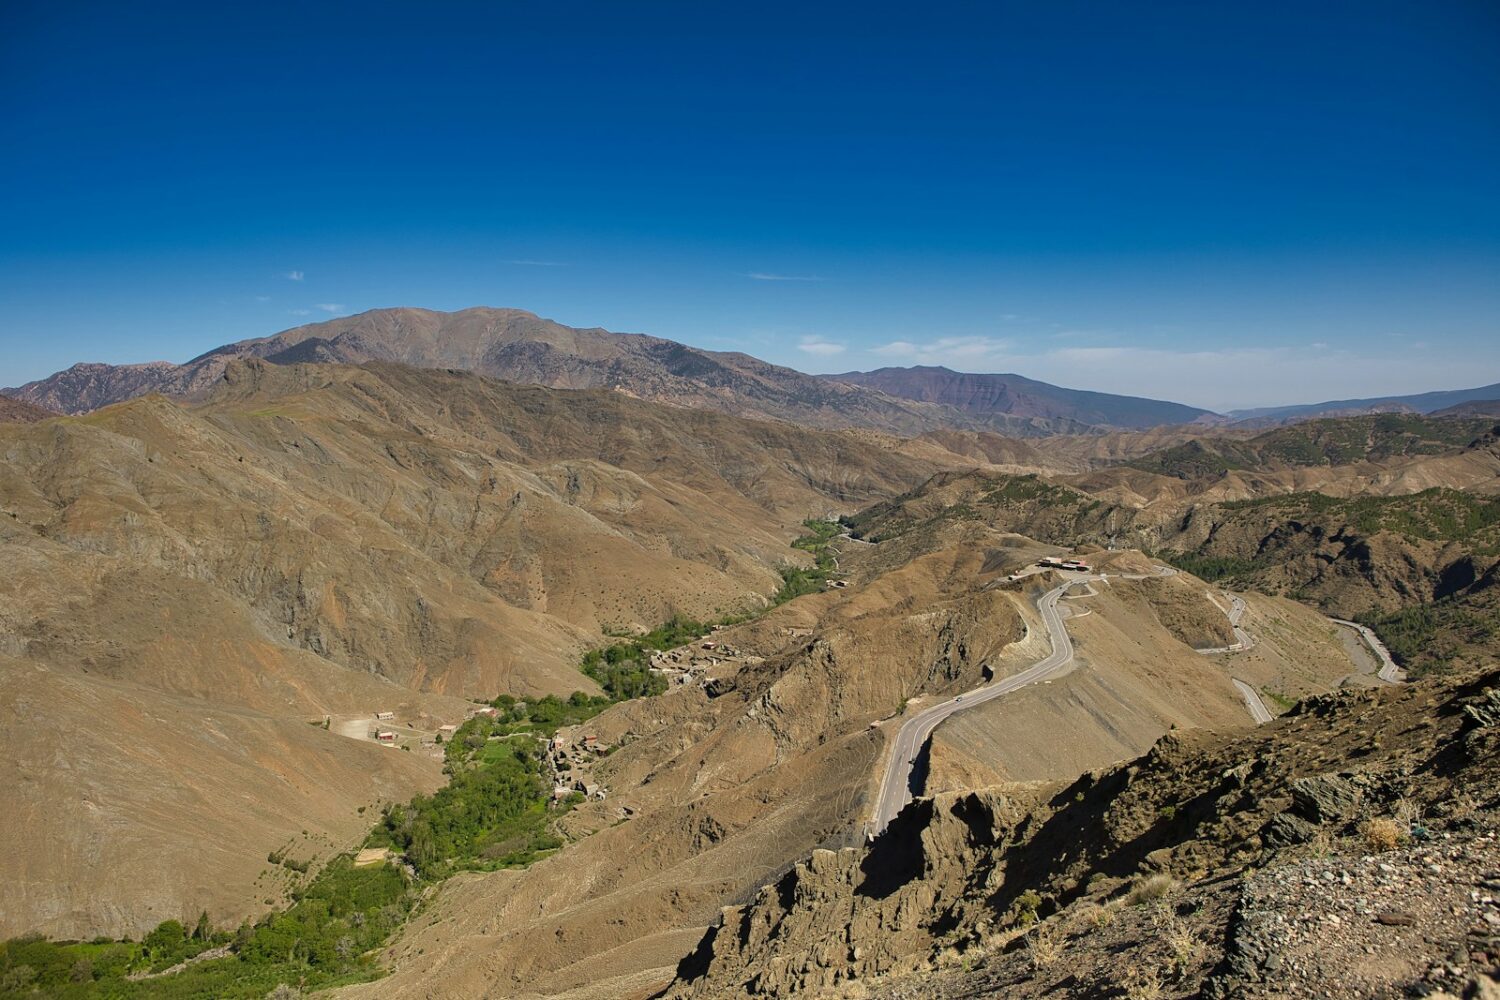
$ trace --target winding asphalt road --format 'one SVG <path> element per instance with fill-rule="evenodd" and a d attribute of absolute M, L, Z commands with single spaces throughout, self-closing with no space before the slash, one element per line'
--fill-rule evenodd
<path fill-rule="evenodd" d="M 1243 598 L 1225 591 L 1222 595 L 1230 601 L 1230 608 L 1227 615 L 1236 643 L 1230 646 L 1199 650 L 1200 654 L 1215 654 L 1247 650 L 1254 647 L 1254 638 L 1240 625 L 1248 605 Z M 1231 675 L 1231 680 L 1241 696 L 1252 719 L 1258 725 L 1272 721 L 1274 717 L 1254 687 Z M 1207 594 L 1212 602 L 1213 596 L 1211 591 Z"/>
<path fill-rule="evenodd" d="M 902 724 L 891 749 L 872 820 L 868 828 L 870 835 L 878 835 L 911 799 L 911 776 L 920 751 L 936 727 L 955 713 L 1009 693 L 1059 672 L 1072 662 L 1073 647 L 1057 607 L 1058 601 L 1073 584 L 1094 580 L 1098 577 L 1082 577 L 1067 582 L 1045 593 L 1037 602 L 1037 607 L 1048 630 L 1053 651 L 1046 657 L 1019 673 L 972 690 L 917 713 Z"/>
<path fill-rule="evenodd" d="M 1238 596 L 1225 592 L 1224 596 L 1230 601 L 1230 609 L 1227 614 L 1236 642 L 1231 646 L 1203 649 L 1197 651 L 1202 654 L 1214 654 L 1247 650 L 1254 647 L 1254 639 L 1240 626 L 1247 607 L 1246 602 Z M 1212 592 L 1207 592 L 1212 602 Z"/>
<path fill-rule="evenodd" d="M 1238 690 L 1250 714 L 1257 725 L 1272 722 L 1273 715 L 1267 708 L 1255 689 L 1245 682 L 1231 677 L 1232 682 Z"/>
<path fill-rule="evenodd" d="M 1012 692 L 1061 672 L 1073 660 L 1073 647 L 1056 604 L 1073 585 L 1104 579 L 1099 576 L 1076 577 L 1049 591 L 1037 600 L 1037 607 L 1048 630 L 1053 650 L 1048 656 L 1015 675 L 972 690 L 917 713 L 902 724 L 891 749 L 872 820 L 866 828 L 870 838 L 880 834 L 911 799 L 911 781 L 917 758 L 936 727 L 958 712 Z M 1336 623 L 1356 630 L 1382 663 L 1378 677 L 1388 683 L 1399 683 L 1398 668 L 1384 645 L 1369 628 L 1346 620 L 1330 619 Z M 1240 625 L 1248 605 L 1243 598 L 1225 592 L 1231 606 L 1227 614 L 1237 643 L 1232 646 L 1198 651 L 1207 654 L 1247 650 L 1254 646 L 1254 638 Z M 1270 723 L 1274 718 L 1255 689 L 1244 681 L 1230 677 L 1256 724 Z M 1157 567 L 1160 576 L 1176 573 L 1169 567 Z M 1122 573 L 1126 579 L 1140 577 Z"/>

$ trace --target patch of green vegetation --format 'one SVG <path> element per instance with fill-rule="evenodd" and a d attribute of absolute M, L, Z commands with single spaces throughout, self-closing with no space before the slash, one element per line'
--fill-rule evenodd
<path fill-rule="evenodd" d="M 381 975 L 371 951 L 405 920 L 418 896 L 406 874 L 388 864 L 355 868 L 350 856 L 336 858 L 304 889 L 295 894 L 293 904 L 231 934 L 210 929 L 205 915 L 191 933 L 176 920 L 165 921 L 140 941 L 61 942 L 30 936 L 0 943 L 0 997 L 85 998 L 176 1000 L 219 998 L 261 998 L 281 983 L 309 989 L 366 981 Z M 158 972 L 213 948 L 227 946 L 230 954 L 201 961 L 171 975 L 131 981 L 130 974 Z"/>
<path fill-rule="evenodd" d="M 1406 456 L 1454 453 L 1491 429 L 1493 419 L 1436 419 L 1413 414 L 1389 413 L 1355 417 L 1312 420 L 1274 429 L 1250 439 L 1214 438 L 1194 440 L 1152 453 L 1127 463 L 1131 467 L 1188 480 L 1219 475 L 1231 470 L 1262 468 L 1279 464 L 1295 466 L 1338 465 Z"/>
<path fill-rule="evenodd" d="M 1446 667 L 1452 658 L 1434 650 L 1438 634 L 1438 614 L 1432 604 L 1421 604 L 1391 612 L 1369 612 L 1356 616 L 1356 620 L 1374 631 L 1397 662 L 1410 668 L 1420 661 L 1429 669 Z"/>
<path fill-rule="evenodd" d="M 801 596 L 823 591 L 837 570 L 835 558 L 829 548 L 829 542 L 841 532 L 841 523 L 809 518 L 804 525 L 810 532 L 794 540 L 791 546 L 813 554 L 815 562 L 813 567 L 805 567 L 787 564 L 779 568 L 783 583 L 771 599 L 771 606 L 774 607 Z"/>
<path fill-rule="evenodd" d="M 803 595 L 820 592 L 826 588 L 829 573 L 817 567 L 811 568 L 785 565 L 780 568 L 783 584 L 771 598 L 773 605 L 780 605 Z"/>
<path fill-rule="evenodd" d="M 659 694 L 666 690 L 666 679 L 661 675 L 650 672 L 649 666 L 652 653 L 674 648 L 698 638 L 710 631 L 711 626 L 682 616 L 675 617 L 648 633 L 611 644 L 607 647 L 591 650 L 584 655 L 581 666 L 583 672 L 599 683 L 611 700 L 616 701 Z"/>
<path fill-rule="evenodd" d="M 1220 475 L 1231 470 L 1247 468 L 1254 464 L 1254 459 L 1245 453 L 1243 446 L 1237 442 L 1226 440 L 1213 441 L 1213 447 L 1202 441 L 1195 440 L 1155 452 L 1124 464 L 1146 471 L 1188 480 Z"/>
<path fill-rule="evenodd" d="M 1190 552 L 1162 551 L 1153 553 L 1155 557 L 1179 569 L 1209 581 L 1215 581 L 1245 576 L 1257 569 L 1259 564 L 1254 560 L 1231 556 L 1219 556 Z"/>
<path fill-rule="evenodd" d="M 792 547 L 819 554 L 824 551 L 831 540 L 839 534 L 842 529 L 841 522 L 816 519 L 804 520 L 804 527 L 809 528 L 809 533 L 799 537 L 791 543 Z"/>
<path fill-rule="evenodd" d="M 616 702 L 611 697 L 574 692 L 567 700 L 551 696 L 523 701 L 504 694 L 489 703 L 499 714 L 477 714 L 459 727 L 445 746 L 445 770 L 451 777 L 448 785 L 429 796 L 418 796 L 405 805 L 388 805 L 365 846 L 388 847 L 402 854 L 424 880 L 439 880 L 455 872 L 522 866 L 563 845 L 550 828 L 557 811 L 548 809 L 551 790 L 543 774 L 543 745 L 559 728 L 584 722 Z M 684 623 L 671 623 L 651 633 L 648 641 L 668 643 Z"/>
<path fill-rule="evenodd" d="M 1050 504 L 1081 501 L 1082 495 L 1068 488 L 1047 483 L 1034 473 L 1007 478 L 986 492 L 983 497 L 985 502 L 996 505 L 1003 505 L 1007 502 L 1044 501 Z"/>
<path fill-rule="evenodd" d="M 1500 637 L 1500 616 L 1495 613 L 1494 601 L 1457 596 L 1430 603 L 1425 603 L 1389 612 L 1372 611 L 1356 616 L 1356 620 L 1372 629 L 1387 647 L 1393 658 L 1415 678 L 1449 669 L 1457 658 L 1473 647 L 1492 649 Z"/>
<path fill-rule="evenodd" d="M 1263 509 L 1320 512 L 1332 509 L 1340 503 L 1338 499 L 1314 491 L 1307 491 L 1220 502 L 1217 506 L 1223 510 L 1230 511 Z"/>
<path fill-rule="evenodd" d="M 1285 516 L 1319 515 L 1342 520 L 1360 534 L 1370 535 L 1384 530 L 1415 539 L 1469 543 L 1477 555 L 1500 555 L 1500 498 L 1488 497 L 1447 488 L 1434 488 L 1413 494 L 1383 497 L 1373 496 L 1337 498 L 1314 492 L 1303 492 L 1219 503 L 1223 511 L 1266 510 Z"/>
<path fill-rule="evenodd" d="M 390 847 L 403 855 L 424 880 L 439 880 L 460 870 L 489 870 L 528 864 L 544 853 L 561 846 L 561 840 L 551 832 L 548 805 L 549 788 L 542 775 L 542 749 L 536 737 L 525 734 L 490 738 L 490 720 L 479 715 L 465 723 L 446 746 L 450 783 L 429 796 L 416 796 L 408 804 L 388 806 L 366 845 Z"/>
<path fill-rule="evenodd" d="M 1293 707 L 1296 703 L 1296 699 L 1290 697 L 1283 693 L 1264 686 L 1260 688 L 1260 693 L 1267 699 L 1273 702 L 1284 712 Z"/>
<path fill-rule="evenodd" d="M 490 724 L 490 734 L 500 736 L 507 736 L 517 733 L 533 733 L 550 738 L 560 727 L 577 725 L 616 703 L 607 696 L 590 696 L 578 690 L 565 700 L 551 694 L 537 699 L 521 700 L 509 695 L 500 695 L 488 704 L 501 712 Z"/>

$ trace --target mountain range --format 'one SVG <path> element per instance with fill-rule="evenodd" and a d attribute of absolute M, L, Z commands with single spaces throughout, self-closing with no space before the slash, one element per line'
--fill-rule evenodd
<path fill-rule="evenodd" d="M 1319 403 L 1229 411 L 1228 416 L 1240 422 L 1272 423 L 1321 417 L 1349 416 L 1377 412 L 1411 412 L 1426 414 L 1452 409 L 1473 402 L 1492 402 L 1500 398 L 1500 382 L 1470 389 L 1426 392 L 1406 395 L 1326 401 Z"/>
<path fill-rule="evenodd" d="M 653 401 L 826 429 L 863 428 L 910 435 L 942 430 L 991 431 L 1017 438 L 1166 426 L 1238 423 L 1253 427 L 1323 416 L 1388 411 L 1429 412 L 1473 401 L 1500 399 L 1500 384 L 1473 389 L 1230 412 L 1228 416 L 1174 402 L 1060 387 L 1014 374 L 976 374 L 925 366 L 816 376 L 772 364 L 743 353 L 709 351 L 657 337 L 569 327 L 522 310 L 478 307 L 449 313 L 415 308 L 378 309 L 220 346 L 183 364 L 161 361 L 120 365 L 81 363 L 43 379 L 0 391 L 1 395 L 52 411 L 77 414 L 153 392 L 199 399 L 235 358 L 260 358 L 277 364 L 395 362 L 417 367 L 466 370 L 510 381 L 564 389 L 604 388 Z"/>
<path fill-rule="evenodd" d="M 706 351 L 657 337 L 568 327 L 517 309 L 473 308 L 451 313 L 420 309 L 380 309 L 218 347 L 183 364 L 160 362 L 127 365 L 79 364 L 47 378 L 3 391 L 6 396 L 74 415 L 151 392 L 193 398 L 201 396 L 235 358 L 260 358 L 277 364 L 395 362 L 417 367 L 467 370 L 516 382 L 565 389 L 608 389 L 647 400 L 826 429 L 861 427 L 910 434 L 947 427 L 996 430 L 1021 437 L 1088 430 L 1086 424 L 1066 418 L 1038 419 L 1025 415 L 966 413 L 940 404 L 906 399 L 772 365 L 743 353 Z"/>
<path fill-rule="evenodd" d="M 1131 886 L 1154 875 L 1181 880 L 1178 911 L 1205 943 L 1229 941 L 1228 913 L 1193 911 L 1202 893 L 1228 908 L 1242 872 L 1294 862 L 1261 829 L 1313 830 L 1277 817 L 1302 775 L 1420 764 L 1411 747 L 1476 748 L 1460 786 L 1492 788 L 1494 747 L 1460 731 L 1465 690 L 1425 687 L 1382 716 L 1381 742 L 1317 707 L 1343 687 L 1351 714 L 1384 689 L 1370 653 L 1324 614 L 1370 621 L 1414 676 L 1493 664 L 1500 583 L 1500 439 L 1493 422 L 1386 414 L 1301 423 L 1263 433 L 1194 425 L 1018 440 L 986 430 L 945 428 L 904 438 L 870 428 L 829 430 L 720 412 L 740 407 L 816 413 L 787 386 L 819 385 L 884 415 L 975 419 L 961 409 L 681 348 L 676 371 L 648 363 L 664 342 L 556 327 L 523 313 L 434 314 L 377 313 L 212 352 L 185 365 L 135 366 L 157 390 L 80 417 L 0 423 L 0 738 L 4 900 L 0 936 L 48 934 L 0 945 L 0 985 L 45 971 L 45 988 L 70 989 L 73 964 L 33 962 L 104 934 L 128 957 L 162 926 L 204 918 L 226 940 L 247 919 L 251 944 L 147 981 L 134 996 L 266 996 L 263 986 L 352 970 L 383 979 L 342 984 L 337 998 L 702 996 L 779 995 L 854 975 L 862 996 L 976 996 L 923 981 L 881 993 L 880 978 L 972 964 L 976 975 L 1003 977 L 1010 932 L 1054 920 L 1070 903 L 1111 907 L 1118 927 L 1149 931 Z M 422 909 L 330 917 L 327 965 L 310 973 L 302 929 L 285 934 L 289 959 L 255 950 L 323 901 L 361 843 L 372 849 L 434 795 L 482 826 L 460 877 L 421 875 Z M 1037 561 L 1072 551 L 1099 575 L 1059 601 L 1074 661 L 1065 673 L 968 707 L 929 734 L 913 802 L 867 850 L 864 837 L 893 739 L 932 707 L 1028 669 L 1058 641 L 1041 604 L 1059 583 Z M 508 734 L 465 719 L 485 700 L 576 705 L 610 690 L 588 663 L 671 626 L 695 638 L 656 656 L 660 693 L 625 698 L 573 726 Z M 1384 811 L 1406 798 L 1453 811 L 1426 821 L 1461 833 L 1471 811 L 1426 773 L 1396 786 L 1362 785 Z M 466 371 L 507 353 L 539 355 L 585 387 L 548 388 Z M 487 802 L 527 809 L 550 838 L 515 856 L 516 833 L 478 811 Z M 1108 935 L 1075 942 L 1096 993 L 1123 960 Z M 1245 773 L 1261 798 L 1243 802 L 1225 778 L 1230 762 L 1277 753 L 1277 766 Z M 359 945 L 379 951 L 340 967 L 338 940 L 362 920 L 380 923 Z M 43 996 L 123 996 L 125 960 L 98 986 Z M 1183 997 L 1221 960 L 1172 966 Z M 1246 743 L 1255 703 L 1289 714 Z M 407 362 L 300 363 L 402 349 Z M 1364 815 L 1326 824 L 1329 845 L 1356 834 Z M 1230 652 L 1235 638 L 1231 586 L 1253 646 Z M 376 864 L 354 878 L 408 880 L 407 869 Z M 524 758 L 537 768 L 512 791 L 505 767 Z M 994 952 L 955 952 L 954 925 Z M 252 990 L 189 988 L 256 976 Z M 737 373 L 715 397 L 700 373 Z M 634 381 L 587 387 L 615 365 Z M 1180 736 L 1207 750 L 1164 759 Z M 377 741 L 384 717 L 408 753 Z M 1006 415 L 1035 428 L 1070 418 Z M 471 768 L 455 745 L 494 759 Z"/>

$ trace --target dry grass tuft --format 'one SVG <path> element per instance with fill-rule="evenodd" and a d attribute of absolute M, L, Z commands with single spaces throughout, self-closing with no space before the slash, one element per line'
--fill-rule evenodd
<path fill-rule="evenodd" d="M 1360 831 L 1366 845 L 1373 852 L 1384 852 L 1394 850 L 1400 845 L 1402 832 L 1397 822 L 1389 818 L 1382 817 L 1366 820 Z"/>
<path fill-rule="evenodd" d="M 1160 1000 L 1164 995 L 1164 987 L 1160 977 L 1155 970 L 1145 969 L 1132 969 L 1127 974 L 1123 987 L 1126 1000 Z"/>
<path fill-rule="evenodd" d="M 1413 826 L 1420 826 L 1423 818 L 1421 805 L 1406 798 L 1401 798 L 1394 805 L 1392 811 L 1393 818 L 1404 835 L 1409 836 Z"/>
<path fill-rule="evenodd" d="M 1185 923 L 1176 919 L 1171 919 L 1164 929 L 1162 938 L 1168 950 L 1173 971 L 1179 976 L 1197 964 L 1204 952 L 1204 946 Z"/>
<path fill-rule="evenodd" d="M 963 967 L 964 955 L 956 947 L 950 946 L 943 949 L 936 957 L 934 963 L 937 968 L 947 969 Z"/>
<path fill-rule="evenodd" d="M 1076 920 L 1085 930 L 1094 931 L 1107 927 L 1112 923 L 1121 904 L 1119 898 L 1102 904 L 1093 902 L 1084 903 L 1076 911 Z"/>
<path fill-rule="evenodd" d="M 1173 890 L 1176 885 L 1175 880 L 1164 874 L 1154 874 L 1138 881 L 1133 885 L 1126 899 L 1129 905 L 1136 906 L 1161 899 Z"/>
<path fill-rule="evenodd" d="M 1037 925 L 1027 936 L 1026 942 L 1030 963 L 1034 971 L 1040 972 L 1053 965 L 1061 955 L 1062 947 L 1059 937 L 1050 925 Z"/>

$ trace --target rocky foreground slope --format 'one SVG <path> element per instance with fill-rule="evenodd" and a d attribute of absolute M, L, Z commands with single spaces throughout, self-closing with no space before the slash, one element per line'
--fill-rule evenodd
<path fill-rule="evenodd" d="M 917 801 L 871 847 L 817 852 L 744 905 L 725 908 L 664 995 L 681 1000 L 736 996 L 941 997 L 1006 996 L 1168 997 L 1399 996 L 1444 987 L 1460 992 L 1500 978 L 1500 895 L 1500 673 L 1493 669 L 1461 678 L 1316 697 L 1271 725 L 1232 738 L 1197 732 L 1167 735 L 1144 757 L 1067 782 L 1003 786 Z"/>

